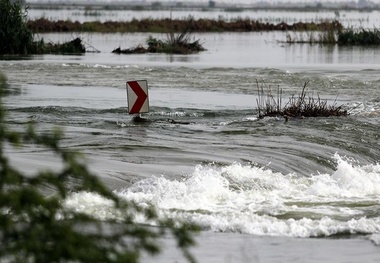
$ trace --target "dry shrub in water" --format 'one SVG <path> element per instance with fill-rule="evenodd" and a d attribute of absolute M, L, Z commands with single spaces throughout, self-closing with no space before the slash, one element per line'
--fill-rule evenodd
<path fill-rule="evenodd" d="M 281 116 L 287 119 L 290 118 L 319 117 L 342 116 L 347 116 L 348 112 L 341 107 L 343 106 L 337 106 L 335 101 L 333 105 L 328 105 L 327 100 L 323 100 L 318 96 L 315 98 L 311 96 L 307 96 L 307 86 L 310 81 L 306 81 L 303 86 L 301 93 L 297 96 L 293 95 L 286 104 L 282 108 L 282 90 L 277 86 L 276 94 L 273 94 L 270 86 L 267 86 L 256 81 L 258 92 L 257 106 L 259 114 L 259 118 Z"/>

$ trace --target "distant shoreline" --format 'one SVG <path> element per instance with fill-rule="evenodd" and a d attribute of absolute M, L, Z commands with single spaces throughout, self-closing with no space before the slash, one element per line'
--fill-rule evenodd
<path fill-rule="evenodd" d="M 282 11 L 289 12 L 293 11 L 300 12 L 321 12 L 330 11 L 334 12 L 339 11 L 354 11 L 365 12 L 380 11 L 380 5 L 376 5 L 369 7 L 357 7 L 343 4 L 335 6 L 325 6 L 322 4 L 312 5 L 314 3 L 302 5 L 277 5 L 273 6 L 267 5 L 259 6 L 261 5 L 245 5 L 239 6 L 226 4 L 222 5 L 210 6 L 206 4 L 195 3 L 191 5 L 180 4 L 172 5 L 157 3 L 159 4 L 139 3 L 134 2 L 130 3 L 107 3 L 95 2 L 85 3 L 81 2 L 76 4 L 72 3 L 67 4 L 65 3 L 26 3 L 27 6 L 32 9 L 48 10 L 73 9 L 98 10 L 119 10 L 152 11 L 165 11 L 170 10 L 174 11 L 178 10 L 217 11 L 222 11 L 235 13 L 247 11 Z"/>
<path fill-rule="evenodd" d="M 65 20 L 52 21 L 45 18 L 34 19 L 27 22 L 28 26 L 32 31 L 37 33 L 58 32 L 91 32 L 114 33 L 141 32 L 160 33 L 181 32 L 188 26 L 188 20 L 184 19 L 172 19 L 168 18 L 162 19 L 145 18 L 140 20 L 134 19 L 128 22 L 124 21 L 110 21 L 102 22 L 98 21 L 84 22 Z M 326 21 L 318 23 L 312 22 L 300 22 L 289 24 L 283 22 L 275 24 L 271 23 L 261 22 L 249 19 L 237 19 L 232 21 L 228 21 L 211 19 L 198 19 L 192 21 L 189 30 L 192 32 L 248 32 L 271 31 L 334 31 L 343 29 L 342 24 L 338 21 Z"/>

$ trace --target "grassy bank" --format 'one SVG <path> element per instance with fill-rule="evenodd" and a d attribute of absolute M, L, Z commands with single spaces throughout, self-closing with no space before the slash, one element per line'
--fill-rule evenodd
<path fill-rule="evenodd" d="M 35 20 L 29 20 L 27 24 L 32 31 L 40 33 L 53 32 L 108 32 L 112 33 L 121 32 L 147 32 L 158 33 L 181 32 L 187 27 L 188 20 L 184 19 L 156 19 L 148 18 L 139 20 L 135 19 L 128 21 L 109 21 L 103 22 L 97 21 L 81 23 L 77 21 L 64 20 L 52 21 L 44 18 L 40 18 Z M 264 31 L 316 31 L 339 30 L 344 28 L 339 21 L 329 21 L 318 23 L 306 23 L 300 22 L 292 24 L 282 23 L 275 24 L 269 23 L 263 23 L 255 20 L 247 19 L 237 19 L 233 21 L 229 21 L 208 19 L 198 19 L 193 21 L 190 30 L 193 32 L 241 32 Z"/>
<path fill-rule="evenodd" d="M 289 32 L 286 35 L 286 43 L 291 44 L 327 44 L 334 45 L 336 44 L 346 46 L 354 45 L 367 46 L 373 46 L 380 45 L 380 31 L 377 29 L 370 30 L 362 29 L 354 30 L 356 29 L 343 29 L 337 31 L 333 30 L 329 30 L 317 33 L 313 32 L 303 32 L 299 33 Z"/>
<path fill-rule="evenodd" d="M 368 30 L 364 29 L 356 30 L 352 29 L 348 29 L 339 32 L 338 35 L 337 43 L 340 45 L 360 45 L 364 46 L 375 45 L 380 45 L 380 32 L 378 29 Z"/>

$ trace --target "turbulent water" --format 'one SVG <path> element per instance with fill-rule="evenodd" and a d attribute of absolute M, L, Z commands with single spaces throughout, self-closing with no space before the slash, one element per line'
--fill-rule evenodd
<path fill-rule="evenodd" d="M 363 49 L 296 45 L 288 46 L 266 38 L 267 34 L 202 34 L 208 52 L 190 56 L 146 55 L 119 56 L 106 52 L 116 46 L 120 35 L 88 35 L 103 52 L 81 56 L 37 56 L 19 60 L 12 59 L 0 61 L 0 69 L 7 77 L 12 92 L 4 99 L 10 127 L 19 130 L 31 121 L 37 123 L 40 130 L 49 130 L 57 126 L 65 130 L 64 146 L 85 152 L 89 165 L 120 197 L 142 203 L 153 203 L 161 215 L 200 225 L 204 232 L 232 234 L 235 239 L 241 235 L 313 238 L 348 237 L 364 239 L 376 248 L 368 256 L 357 255 L 355 259 L 373 262 L 379 254 L 380 236 L 380 78 L 379 49 L 373 48 Z M 276 90 L 281 87 L 283 106 L 292 95 L 298 95 L 305 81 L 309 81 L 308 96 L 319 96 L 330 105 L 340 105 L 350 113 L 347 117 L 291 119 L 286 122 L 283 118 L 257 118 L 257 85 Z M 148 79 L 150 112 L 143 115 L 149 122 L 136 124 L 127 113 L 126 80 Z M 91 193 L 74 193 L 66 202 L 66 206 L 101 217 L 115 216 L 108 202 Z M 27 171 L 56 166 L 54 158 L 40 149 L 9 149 L 15 163 Z M 148 35 L 140 34 L 128 34 L 125 39 L 136 43 Z M 283 261 L 279 254 L 274 262 L 296 262 L 293 258 Z M 342 251 L 334 262 L 346 261 Z M 216 239 L 223 245 L 223 235 Z M 322 247 L 330 246 L 327 239 Z M 301 257 L 308 257 L 306 251 Z"/>

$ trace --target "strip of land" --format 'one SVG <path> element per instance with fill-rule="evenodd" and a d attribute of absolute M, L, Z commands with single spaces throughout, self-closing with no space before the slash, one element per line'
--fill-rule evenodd
<path fill-rule="evenodd" d="M 34 20 L 27 21 L 28 28 L 37 33 L 58 32 L 98 32 L 108 33 L 144 32 L 158 33 L 181 32 L 188 26 L 188 20 L 184 19 L 156 19 L 148 18 L 139 20 L 135 19 L 131 21 L 108 21 L 104 22 L 96 21 L 82 23 L 77 21 L 65 20 L 52 21 L 45 18 L 41 18 Z M 194 19 L 189 29 L 192 32 L 243 32 L 266 31 L 338 31 L 344 28 L 339 21 L 328 21 L 317 23 L 312 22 L 308 23 L 301 22 L 290 24 L 283 22 L 277 24 L 269 23 L 263 23 L 258 21 L 247 19 L 237 19 L 233 21 L 229 21 L 208 19 Z"/>

